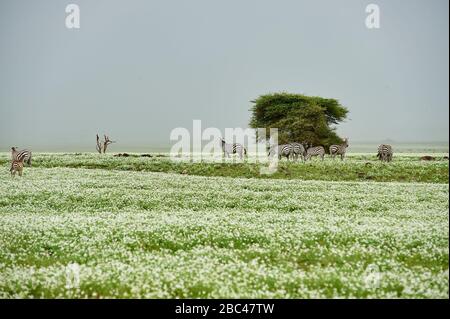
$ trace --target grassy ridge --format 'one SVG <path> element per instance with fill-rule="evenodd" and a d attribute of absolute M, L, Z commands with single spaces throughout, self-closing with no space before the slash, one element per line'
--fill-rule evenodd
<path fill-rule="evenodd" d="M 427 162 L 419 160 L 419 156 L 397 155 L 392 163 L 387 164 L 377 161 L 374 155 L 361 154 L 351 155 L 344 161 L 327 159 L 323 162 L 316 160 L 305 163 L 289 163 L 285 161 L 280 162 L 277 172 L 271 175 L 260 175 L 260 169 L 268 164 L 258 164 L 246 162 L 234 164 L 230 163 L 180 162 L 171 161 L 168 157 L 154 155 L 150 158 L 139 157 L 138 155 L 127 157 L 115 157 L 111 155 L 101 155 L 89 153 L 67 154 L 52 154 L 38 153 L 34 154 L 33 167 L 51 168 L 56 167 L 99 169 L 113 170 L 159 172 L 174 173 L 190 175 L 239 177 L 254 178 L 291 179 L 337 181 L 352 181 L 413 182 L 448 183 L 449 177 L 449 166 L 448 161 L 439 156 L 436 161 Z M 9 154 L 3 152 L 0 156 L 0 165 L 9 166 Z"/>

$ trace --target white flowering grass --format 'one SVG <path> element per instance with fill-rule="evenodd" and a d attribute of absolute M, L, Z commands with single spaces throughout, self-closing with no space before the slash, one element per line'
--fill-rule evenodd
<path fill-rule="evenodd" d="M 258 298 L 448 298 L 449 273 L 448 268 L 448 202 L 449 184 L 350 182 L 338 182 L 189 176 L 174 174 L 91 169 L 49 168 L 32 167 L 25 170 L 24 178 L 11 179 L 5 170 L 0 176 L 0 298 L 71 298 Z"/>
<path fill-rule="evenodd" d="M 374 153 L 360 154 L 349 154 L 344 162 L 338 159 L 333 160 L 328 157 L 323 162 L 315 158 L 306 163 L 298 162 L 289 162 L 284 159 L 279 163 L 276 171 L 272 174 L 261 174 L 261 171 L 268 171 L 269 163 L 257 163 L 250 157 L 242 161 L 236 158 L 225 159 L 223 163 L 176 161 L 171 160 L 167 154 L 146 154 L 153 157 L 142 157 L 138 154 L 132 154 L 128 157 L 117 157 L 112 154 L 75 153 L 33 153 L 33 167 L 53 168 L 57 167 L 66 168 L 80 168 L 134 171 L 177 173 L 185 175 L 216 176 L 258 178 L 315 180 L 338 181 L 363 181 L 448 183 L 449 175 L 449 161 L 441 154 L 436 154 L 436 161 L 420 161 L 420 154 L 396 154 L 392 163 L 383 163 L 378 160 Z M 0 153 L 0 166 L 8 166 L 10 154 L 6 153 Z"/>

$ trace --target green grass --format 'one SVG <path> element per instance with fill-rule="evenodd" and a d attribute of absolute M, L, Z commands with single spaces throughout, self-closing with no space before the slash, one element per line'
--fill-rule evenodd
<path fill-rule="evenodd" d="M 343 181 L 350 176 L 352 165 L 362 165 L 370 159 L 358 154 L 345 162 L 285 165 L 297 175 L 263 178 L 249 174 L 239 178 L 207 176 L 219 173 L 228 176 L 249 171 L 254 164 L 231 165 L 218 163 L 220 170 L 210 169 L 217 164 L 193 163 L 176 164 L 163 159 L 101 157 L 91 154 L 37 154 L 32 168 L 25 167 L 25 177 L 12 179 L 8 174 L 6 154 L 0 158 L 4 171 L 0 175 L 0 298 L 22 297 L 129 298 L 340 298 L 345 297 L 368 298 L 448 298 L 449 224 L 448 204 L 449 184 L 437 175 L 448 168 L 448 162 L 423 163 L 412 157 L 399 157 L 392 164 L 371 164 L 382 168 L 379 180 L 391 180 L 406 172 L 443 183 L 416 183 L 409 176 L 406 182 Z M 334 165 L 346 173 L 332 175 L 340 182 L 321 180 L 304 181 L 305 176 L 321 177 L 318 172 L 331 171 Z M 73 263 L 79 266 L 79 286 L 68 286 L 68 270 Z M 195 171 L 180 175 L 179 170 L 189 168 Z M 147 172 L 158 169 L 176 174 Z"/>
<path fill-rule="evenodd" d="M 413 154 L 395 156 L 393 163 L 382 163 L 376 160 L 376 156 L 369 154 L 352 154 L 343 162 L 326 158 L 324 162 L 314 159 L 306 163 L 289 163 L 284 160 L 280 162 L 278 171 L 271 175 L 260 175 L 260 169 L 268 164 L 256 164 L 249 161 L 235 164 L 229 162 L 221 163 L 191 162 L 178 162 L 170 160 L 167 156 L 159 154 L 151 158 L 145 158 L 135 155 L 128 157 L 115 157 L 111 155 L 102 155 L 90 153 L 80 153 L 74 154 L 56 153 L 52 154 L 36 153 L 33 159 L 33 166 L 46 168 L 61 167 L 133 171 L 173 173 L 190 175 L 258 178 L 316 180 L 339 181 L 417 182 L 440 183 L 448 183 L 449 177 L 449 165 L 448 160 L 443 159 L 443 155 L 437 156 L 437 160 L 428 162 L 419 160 L 420 156 Z M 8 166 L 10 154 L 0 152 L 0 166 Z"/>

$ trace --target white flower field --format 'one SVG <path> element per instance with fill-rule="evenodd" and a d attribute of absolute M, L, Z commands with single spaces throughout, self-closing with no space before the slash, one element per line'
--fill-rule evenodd
<path fill-rule="evenodd" d="M 449 187 L 448 183 L 407 182 L 343 181 L 224 177 L 113 169 L 49 167 L 39 164 L 24 168 L 24 177 L 10 178 L 7 164 L 2 165 L 0 177 L 0 298 L 296 298 L 449 298 Z M 404 165 L 412 165 L 404 158 Z"/>

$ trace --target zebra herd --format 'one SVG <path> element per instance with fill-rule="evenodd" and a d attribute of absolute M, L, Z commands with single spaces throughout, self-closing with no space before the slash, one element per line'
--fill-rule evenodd
<path fill-rule="evenodd" d="M 268 150 L 268 154 L 269 158 L 273 158 L 276 155 L 280 161 L 284 156 L 289 162 L 289 158 L 297 162 L 299 158 L 304 161 L 310 160 L 313 157 L 319 157 L 323 162 L 325 155 L 325 148 L 322 146 L 315 146 L 311 143 L 304 142 L 304 143 L 294 142 L 280 145 L 272 145 Z M 229 157 L 233 154 L 237 154 L 241 160 L 247 153 L 247 151 L 243 145 L 238 143 L 226 143 L 224 139 L 221 139 L 222 150 L 225 156 Z M 349 143 L 348 142 L 348 138 L 344 138 L 342 144 L 334 144 L 329 147 L 329 154 L 333 160 L 336 156 L 340 156 L 341 160 L 344 160 Z M 393 155 L 393 150 L 391 145 L 385 144 L 381 144 L 378 148 L 377 158 L 382 161 L 391 162 Z"/>
<path fill-rule="evenodd" d="M 294 142 L 290 143 L 281 145 L 274 145 L 269 148 L 269 158 L 277 155 L 280 160 L 284 156 L 288 161 L 291 157 L 295 162 L 300 158 L 304 161 L 310 160 L 313 157 L 318 157 L 324 160 L 325 154 L 325 148 L 322 146 L 313 146 L 312 143 L 302 143 Z M 344 160 L 347 147 L 348 147 L 348 138 L 345 138 L 342 144 L 330 145 L 329 150 L 330 156 L 334 159 L 336 155 L 340 155 L 342 161 Z"/>
<path fill-rule="evenodd" d="M 313 146 L 312 143 L 303 143 L 293 142 L 288 144 L 278 145 L 272 145 L 268 151 L 268 156 L 273 158 L 276 154 L 280 160 L 284 157 L 289 161 L 290 158 L 297 162 L 299 158 L 304 161 L 310 160 L 313 157 L 318 157 L 324 160 L 325 154 L 325 148 L 322 146 Z M 11 163 L 10 172 L 13 178 L 17 172 L 21 177 L 23 172 L 24 162 L 31 166 L 32 153 L 28 149 L 20 150 L 16 147 L 11 147 Z M 222 150 L 225 156 L 229 157 L 233 154 L 237 154 L 242 160 L 246 154 L 247 156 L 247 150 L 242 144 L 236 143 L 230 144 L 221 139 Z M 338 154 L 343 161 L 348 147 L 348 138 L 345 138 L 342 144 L 337 144 L 329 146 L 329 155 L 334 159 Z M 393 150 L 391 145 L 385 144 L 381 144 L 378 148 L 377 158 L 382 161 L 391 162 L 393 157 Z"/>
<path fill-rule="evenodd" d="M 21 177 L 23 172 L 24 162 L 31 166 L 31 161 L 32 155 L 31 151 L 25 149 L 23 150 L 18 150 L 17 147 L 12 147 L 11 150 L 11 163 L 10 172 L 12 177 L 14 177 L 17 172 Z"/>

